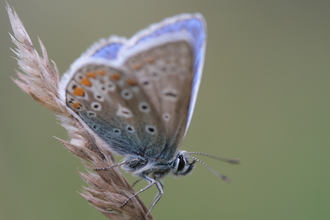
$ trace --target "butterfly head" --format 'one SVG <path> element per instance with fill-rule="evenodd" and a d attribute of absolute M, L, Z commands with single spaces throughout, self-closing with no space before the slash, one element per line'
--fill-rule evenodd
<path fill-rule="evenodd" d="M 196 160 L 190 161 L 190 157 L 191 159 L 190 155 L 189 157 L 186 151 L 179 151 L 174 161 L 173 160 L 172 170 L 173 174 L 177 176 L 182 175 L 186 175 L 190 173 L 193 169 L 195 165 Z"/>

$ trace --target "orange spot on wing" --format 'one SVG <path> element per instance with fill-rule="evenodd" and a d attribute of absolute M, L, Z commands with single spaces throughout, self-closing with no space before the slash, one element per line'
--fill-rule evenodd
<path fill-rule="evenodd" d="M 142 67 L 143 66 L 139 63 L 134 64 L 132 67 L 134 70 L 140 70 Z"/>
<path fill-rule="evenodd" d="M 84 96 L 84 89 L 80 88 L 81 87 L 76 87 L 73 91 L 73 95 L 80 96 Z"/>
<path fill-rule="evenodd" d="M 135 84 L 137 83 L 133 80 L 129 78 L 125 81 L 130 85 L 133 86 L 137 85 Z"/>
<path fill-rule="evenodd" d="M 92 85 L 91 82 L 88 78 L 84 78 L 79 82 L 82 84 L 89 87 Z"/>
<path fill-rule="evenodd" d="M 96 78 L 96 74 L 93 72 L 88 72 L 90 73 L 86 73 L 86 77 L 89 78 Z"/>
<path fill-rule="evenodd" d="M 112 73 L 111 78 L 113 78 L 115 80 L 119 80 L 121 77 L 121 75 L 117 73 L 113 74 Z"/>
<path fill-rule="evenodd" d="M 154 61 L 155 60 L 151 57 L 146 57 L 145 60 L 147 63 L 153 63 Z"/>
<path fill-rule="evenodd" d="M 97 73 L 98 74 L 102 76 L 105 75 L 105 71 L 103 70 L 98 70 Z"/>
<path fill-rule="evenodd" d="M 78 108 L 82 107 L 82 104 L 78 102 L 74 102 L 76 103 L 72 103 L 71 106 L 76 109 L 80 109 Z"/>

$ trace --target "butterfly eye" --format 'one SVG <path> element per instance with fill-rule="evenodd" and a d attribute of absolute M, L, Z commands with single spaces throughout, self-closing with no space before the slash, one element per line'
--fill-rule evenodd
<path fill-rule="evenodd" d="M 185 161 L 181 155 L 178 159 L 179 161 L 179 162 L 177 170 L 179 172 L 184 169 L 185 165 L 186 165 Z"/>
<path fill-rule="evenodd" d="M 195 161 L 194 161 L 190 163 L 187 157 L 187 156 L 184 155 L 179 153 L 179 154 L 174 162 L 172 170 L 174 175 L 186 175 L 192 171 L 193 170 Z"/>

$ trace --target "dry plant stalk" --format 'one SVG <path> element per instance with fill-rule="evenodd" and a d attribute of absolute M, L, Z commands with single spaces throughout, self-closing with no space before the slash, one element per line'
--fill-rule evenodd
<path fill-rule="evenodd" d="M 55 63 L 50 64 L 46 49 L 39 38 L 39 42 L 42 53 L 42 58 L 36 51 L 33 44 L 16 12 L 7 4 L 7 10 L 14 34 L 11 38 L 17 48 L 12 51 L 16 54 L 19 67 L 23 73 L 17 71 L 18 79 L 12 79 L 22 90 L 30 95 L 37 102 L 44 107 L 54 112 L 64 128 L 68 131 L 71 141 L 69 142 L 57 138 L 69 151 L 79 158 L 81 158 L 84 165 L 89 168 L 100 167 L 108 167 L 115 164 L 113 156 L 109 151 L 104 148 L 100 139 L 94 136 L 75 118 L 70 114 L 65 104 L 61 102 L 58 96 L 58 87 L 60 79 L 60 74 Z M 148 210 L 142 202 L 137 196 L 133 197 L 126 205 L 122 206 L 123 202 L 134 193 L 133 189 L 117 168 L 111 170 L 84 173 L 80 173 L 81 178 L 90 186 L 85 187 L 81 195 L 97 209 L 109 218 L 116 220 L 147 219 L 151 220 L 154 219 L 151 215 L 145 216 Z"/>

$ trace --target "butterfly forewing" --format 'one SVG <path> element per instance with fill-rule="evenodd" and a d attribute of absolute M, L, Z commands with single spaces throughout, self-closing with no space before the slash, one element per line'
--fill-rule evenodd
<path fill-rule="evenodd" d="M 129 75 L 137 81 L 142 89 L 148 97 L 161 119 L 158 123 L 162 125 L 166 136 L 168 154 L 174 153 L 179 146 L 183 138 L 186 128 L 188 111 L 190 102 L 191 91 L 193 76 L 193 55 L 191 47 L 188 41 L 184 40 L 176 40 L 171 42 L 167 42 L 157 46 L 128 57 L 124 65 Z"/>

